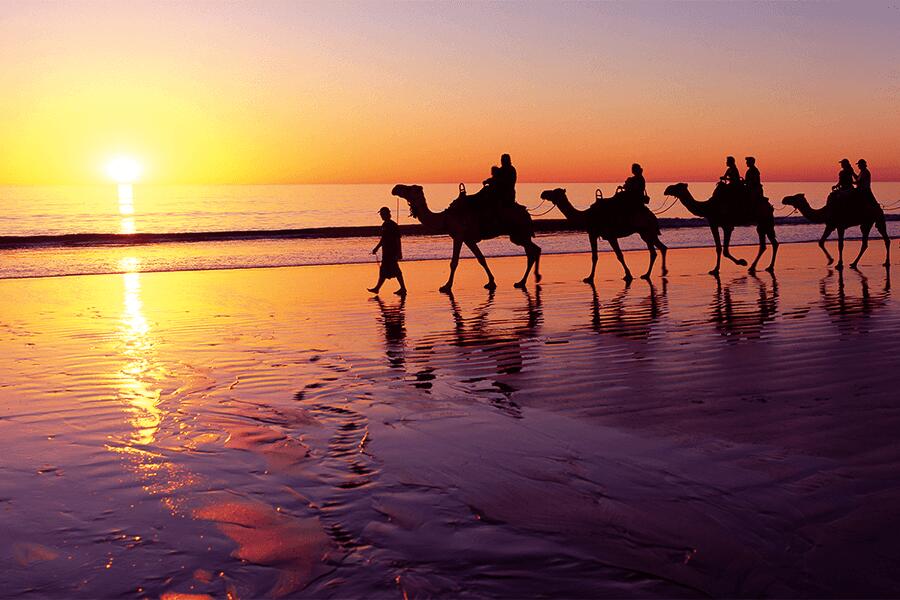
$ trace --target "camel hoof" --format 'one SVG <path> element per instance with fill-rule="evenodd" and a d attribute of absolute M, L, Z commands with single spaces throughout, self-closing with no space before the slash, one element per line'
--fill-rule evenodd
<path fill-rule="evenodd" d="M 488 283 L 484 285 L 484 289 L 489 290 L 494 290 L 498 287 L 494 281 L 489 281 Z"/>
<path fill-rule="evenodd" d="M 439 288 L 439 292 L 448 294 L 451 293 L 451 286 L 449 285 L 444 285 Z"/>
<path fill-rule="evenodd" d="M 858 270 L 858 266 L 857 263 L 851 263 L 850 265 L 850 269 L 857 270 Z"/>
<path fill-rule="evenodd" d="M 843 264 L 841 263 L 837 263 L 834 268 L 837 270 L 843 270 Z"/>
<path fill-rule="evenodd" d="M 514 287 L 518 289 L 524 289 L 526 285 L 525 281 L 519 281 L 515 283 L 514 282 Z"/>
<path fill-rule="evenodd" d="M 624 281 L 628 282 L 633 281 L 634 277 L 630 274 L 626 274 L 623 278 Z"/>
<path fill-rule="evenodd" d="M 708 272 L 708 274 L 715 276 L 718 276 L 719 274 L 719 269 L 713 269 Z"/>
<path fill-rule="evenodd" d="M 585 277 L 582 281 L 587 284 L 593 284 L 593 277 Z"/>
<path fill-rule="evenodd" d="M 744 259 L 738 259 L 736 262 L 737 265 L 742 266 L 747 266 L 748 262 Z"/>
<path fill-rule="evenodd" d="M 771 274 L 774 274 L 775 271 L 774 266 L 770 266 L 766 268 L 765 271 Z"/>
<path fill-rule="evenodd" d="M 640 276 L 641 279 L 648 281 L 651 279 L 651 275 L 650 273 L 646 273 Z"/>
<path fill-rule="evenodd" d="M 537 283 L 541 282 L 542 278 L 542 275 L 538 273 L 535 273 L 534 278 L 535 278 L 535 282 Z"/>
<path fill-rule="evenodd" d="M 661 274 L 664 277 L 668 275 L 668 269 L 664 269 L 666 268 L 662 269 Z"/>
<path fill-rule="evenodd" d="M 749 268 L 748 269 L 748 273 L 751 274 L 751 275 L 756 273 L 756 268 L 752 266 Z"/>
<path fill-rule="evenodd" d="M 888 267 L 890 266 L 890 262 L 885 262 L 881 265 L 884 267 Z"/>

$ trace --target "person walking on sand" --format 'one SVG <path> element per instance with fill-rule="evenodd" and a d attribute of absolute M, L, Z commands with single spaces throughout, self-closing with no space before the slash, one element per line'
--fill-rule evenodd
<path fill-rule="evenodd" d="M 367 290 L 378 295 L 381 287 L 387 279 L 397 278 L 401 287 L 394 293 L 404 297 L 407 292 L 402 273 L 400 269 L 399 262 L 402 258 L 401 236 L 398 224 L 391 219 L 391 210 L 387 207 L 383 207 L 378 211 L 383 221 L 382 233 L 379 243 L 372 249 L 372 254 L 376 254 L 378 250 L 382 249 L 382 259 L 380 265 L 378 282 L 374 287 Z"/>

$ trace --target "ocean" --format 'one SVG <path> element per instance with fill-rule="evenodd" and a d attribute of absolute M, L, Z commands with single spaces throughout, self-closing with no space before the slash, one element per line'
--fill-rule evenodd
<path fill-rule="evenodd" d="M 126 272 L 166 271 L 375 262 L 370 252 L 374 238 L 320 235 L 311 237 L 269 235 L 265 232 L 379 225 L 378 208 L 388 205 L 401 225 L 413 223 L 404 202 L 391 195 L 392 184 L 326 185 L 269 185 L 169 186 L 136 184 L 128 188 L 111 184 L 91 186 L 0 186 L 0 242 L 15 236 L 15 247 L 0 250 L 0 278 L 35 277 Z M 667 183 L 649 183 L 650 207 L 665 219 L 663 241 L 671 247 L 692 247 L 713 245 L 708 229 L 698 224 L 682 205 L 662 195 Z M 541 190 L 564 186 L 572 203 L 583 208 L 592 203 L 599 187 L 608 198 L 615 191 L 616 183 L 524 183 L 517 186 L 517 201 L 544 214 L 550 204 L 540 204 Z M 767 182 L 766 193 L 776 207 L 776 216 L 787 216 L 791 211 L 779 204 L 782 196 L 803 192 L 814 206 L 821 206 L 830 188 L 831 182 Z M 404 239 L 405 259 L 438 259 L 450 257 L 450 242 L 445 236 L 406 236 Z M 549 254 L 586 251 L 590 247 L 583 232 L 538 233 L 537 243 Z M 163 236 L 144 244 L 116 234 L 201 234 L 210 232 L 253 233 L 253 239 L 229 239 L 210 241 L 191 235 L 170 239 Z M 779 226 L 778 237 L 783 242 L 811 241 L 821 235 L 822 226 L 801 223 Z M 440 210 L 458 195 L 458 184 L 423 184 L 431 209 Z M 875 194 L 890 213 L 899 213 L 900 182 L 882 182 L 874 185 Z M 505 239 L 494 239 L 480 245 L 487 256 L 515 255 L 522 251 Z M 751 227 L 737 230 L 732 245 L 756 244 L 756 233 Z M 696 199 L 708 198 L 715 184 L 695 181 L 689 186 Z M 636 235 L 623 241 L 623 249 L 639 249 L 644 245 Z M 558 219 L 563 216 L 554 209 L 536 219 Z M 888 222 L 892 238 L 900 233 L 900 223 Z M 80 234 L 96 234 L 89 239 L 65 237 Z M 470 194 L 481 186 L 468 183 Z M 600 250 L 610 250 L 604 242 Z"/>

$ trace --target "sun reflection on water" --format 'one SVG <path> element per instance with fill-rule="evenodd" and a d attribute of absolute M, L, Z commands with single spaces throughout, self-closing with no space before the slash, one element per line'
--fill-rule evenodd
<path fill-rule="evenodd" d="M 149 335 L 150 327 L 143 313 L 143 306 L 141 298 L 141 275 L 138 271 L 140 261 L 132 256 L 120 260 L 120 267 L 123 271 L 124 296 L 120 332 L 126 362 L 120 372 L 119 397 L 129 408 L 131 415 L 131 424 L 134 428 L 129 441 L 132 445 L 145 446 L 154 442 L 162 417 L 162 412 L 159 407 L 160 397 L 160 389 L 152 377 L 153 363 L 151 354 L 153 345 Z"/>
<path fill-rule="evenodd" d="M 121 216 L 120 229 L 120 234 L 132 234 L 136 233 L 136 223 L 133 215 L 135 214 L 133 187 L 131 183 L 119 183 L 118 189 L 119 212 Z"/>

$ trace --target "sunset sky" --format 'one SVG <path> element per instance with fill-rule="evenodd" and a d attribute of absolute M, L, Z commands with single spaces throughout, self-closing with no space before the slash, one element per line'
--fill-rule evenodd
<path fill-rule="evenodd" d="M 869 159 L 875 178 L 900 180 L 900 2 L 830 3 L 639 2 L 617 3 L 427 3 L 258 1 L 106 2 L 0 0 L 0 183 L 88 183 L 104 180 L 103 161 L 122 153 L 142 161 L 145 181 L 162 183 L 413 182 L 481 180 L 502 151 L 511 153 L 522 181 L 600 181 L 621 179 L 632 161 L 642 162 L 649 180 L 710 180 L 722 173 L 724 156 L 755 154 L 767 180 L 832 179 L 842 157 Z"/>

